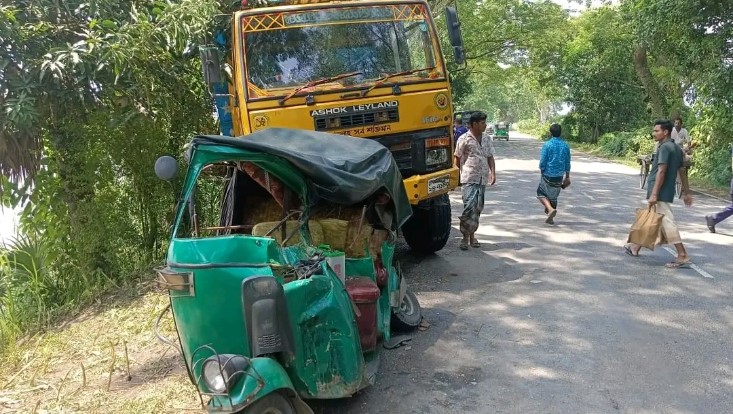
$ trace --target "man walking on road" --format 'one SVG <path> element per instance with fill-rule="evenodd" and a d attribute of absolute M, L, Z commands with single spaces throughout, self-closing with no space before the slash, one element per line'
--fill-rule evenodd
<path fill-rule="evenodd" d="M 682 181 L 684 196 L 684 202 L 687 207 L 691 206 L 692 202 L 686 170 L 683 166 L 683 155 L 681 149 L 671 138 L 671 134 L 673 127 L 671 122 L 667 120 L 657 120 L 655 124 L 653 134 L 654 140 L 659 144 L 657 155 L 654 159 L 648 180 L 647 199 L 650 206 L 656 206 L 657 213 L 663 214 L 661 233 L 662 239 L 676 247 L 677 257 L 673 262 L 668 263 L 665 267 L 674 268 L 686 267 L 690 262 L 690 258 L 686 251 L 681 239 L 671 208 L 675 195 L 676 177 L 679 172 Z M 641 246 L 630 243 L 624 246 L 626 253 L 637 258 Z"/>
<path fill-rule="evenodd" d="M 480 243 L 475 239 L 475 233 L 478 228 L 480 215 L 483 209 L 485 189 L 486 184 L 495 185 L 496 175 L 493 144 L 490 137 L 484 137 L 483 133 L 486 128 L 487 115 L 482 112 L 476 112 L 471 115 L 469 122 L 469 130 L 459 137 L 454 155 L 454 166 L 460 168 L 460 181 L 462 185 L 462 197 L 464 205 L 464 209 L 460 218 L 460 230 L 463 236 L 460 246 L 461 250 L 467 250 L 469 243 L 473 247 L 480 247 Z"/>
<path fill-rule="evenodd" d="M 712 233 L 716 232 L 715 226 L 719 223 L 733 215 L 733 179 L 732 177 L 730 191 L 731 203 L 722 210 L 721 211 L 711 215 L 706 215 L 706 220 L 708 229 Z"/>
<path fill-rule="evenodd" d="M 548 224 L 554 224 L 554 218 L 557 212 L 557 200 L 561 190 L 570 185 L 570 169 L 571 159 L 569 145 L 560 137 L 561 133 L 561 126 L 555 123 L 550 126 L 551 139 L 544 144 L 541 151 L 540 162 L 539 166 L 541 174 L 540 181 L 537 191 L 537 197 L 544 207 L 547 217 L 545 221 Z"/>

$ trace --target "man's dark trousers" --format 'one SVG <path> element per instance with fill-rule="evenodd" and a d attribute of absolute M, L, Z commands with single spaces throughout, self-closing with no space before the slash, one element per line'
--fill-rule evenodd
<path fill-rule="evenodd" d="M 710 216 L 715 224 L 717 224 L 724 220 L 733 215 L 733 178 L 731 184 L 730 194 L 732 203 L 727 206 L 721 211 Z"/>

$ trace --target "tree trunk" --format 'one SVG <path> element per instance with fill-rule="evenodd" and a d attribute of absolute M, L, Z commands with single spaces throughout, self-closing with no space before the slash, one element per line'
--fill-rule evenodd
<path fill-rule="evenodd" d="M 633 48 L 633 62 L 636 73 L 649 98 L 653 117 L 658 118 L 664 117 L 664 97 L 649 67 L 647 57 L 648 53 L 648 49 L 646 45 L 638 44 Z"/>

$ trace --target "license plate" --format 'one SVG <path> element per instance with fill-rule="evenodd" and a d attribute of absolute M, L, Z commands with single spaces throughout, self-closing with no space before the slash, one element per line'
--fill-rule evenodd
<path fill-rule="evenodd" d="M 446 175 L 438 177 L 428 180 L 428 194 L 444 190 L 449 188 L 450 179 L 450 175 Z"/>

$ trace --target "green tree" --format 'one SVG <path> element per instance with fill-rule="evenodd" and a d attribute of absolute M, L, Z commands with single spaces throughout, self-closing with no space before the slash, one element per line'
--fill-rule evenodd
<path fill-rule="evenodd" d="M 213 0 L 149 1 L 83 1 L 20 0 L 0 6 L 0 148 L 2 204 L 27 203 L 21 221 L 24 232 L 40 240 L 52 260 L 43 282 L 54 288 L 61 286 L 52 302 L 57 305 L 73 303 L 90 298 L 87 293 L 119 283 L 160 256 L 167 225 L 167 216 L 175 196 L 169 185 L 154 178 L 152 167 L 156 156 L 164 153 L 178 155 L 192 134 L 214 132 L 213 106 L 201 79 L 200 64 L 196 62 L 198 44 L 211 38 L 213 16 L 226 5 Z M 22 286 L 7 288 L 0 301 L 11 300 L 13 293 L 22 294 Z"/>
<path fill-rule="evenodd" d="M 579 125 L 580 135 L 593 143 L 604 133 L 612 131 L 633 129 L 645 120 L 644 88 L 639 82 L 633 67 L 630 63 L 633 47 L 633 37 L 617 9 L 612 7 L 602 7 L 584 13 L 572 22 L 573 36 L 563 50 L 562 62 L 557 71 L 557 76 L 567 88 L 567 101 L 571 104 Z"/>

